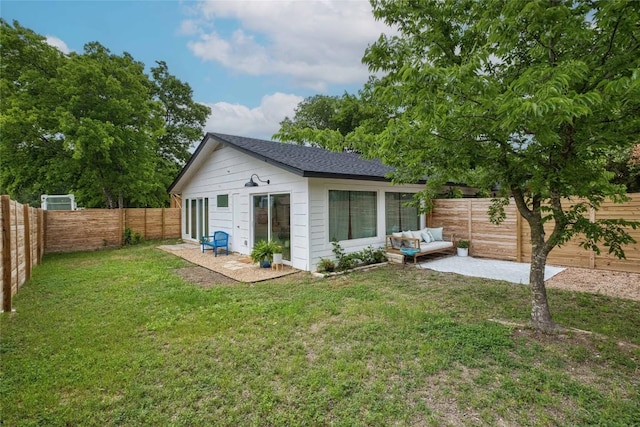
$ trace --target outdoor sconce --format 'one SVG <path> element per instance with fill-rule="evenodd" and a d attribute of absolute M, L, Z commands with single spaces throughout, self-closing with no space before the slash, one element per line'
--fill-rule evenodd
<path fill-rule="evenodd" d="M 258 175 L 254 173 L 254 174 L 251 175 L 250 179 L 246 184 L 245 182 L 245 187 L 258 187 L 256 186 L 260 185 L 253 180 L 254 175 L 258 181 L 265 183 L 270 184 L 270 180 L 264 180 L 260 179 Z"/>

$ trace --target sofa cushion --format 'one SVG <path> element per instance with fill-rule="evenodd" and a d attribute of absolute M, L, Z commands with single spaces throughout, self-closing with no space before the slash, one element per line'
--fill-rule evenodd
<path fill-rule="evenodd" d="M 419 240 L 422 240 L 421 231 L 419 230 L 415 230 L 417 231 L 410 231 L 411 235 L 411 237 L 415 238 Z"/>
<path fill-rule="evenodd" d="M 426 252 L 435 251 L 448 248 L 453 247 L 453 243 L 448 241 L 433 241 L 435 242 L 428 243 L 424 243 L 424 242 L 420 244 L 420 251 L 422 252 Z"/>

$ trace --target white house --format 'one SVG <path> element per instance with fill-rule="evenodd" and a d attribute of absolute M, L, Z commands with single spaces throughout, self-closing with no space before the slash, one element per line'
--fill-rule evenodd
<path fill-rule="evenodd" d="M 417 209 L 402 205 L 424 187 L 424 183 L 409 185 L 392 185 L 386 175 L 392 170 L 377 160 L 366 160 L 353 153 L 333 152 L 317 148 L 214 133 L 207 133 L 189 161 L 169 188 L 169 193 L 182 196 L 182 235 L 184 240 L 198 241 L 200 237 L 221 230 L 230 234 L 230 250 L 248 255 L 256 241 L 269 239 L 277 241 L 283 246 L 285 263 L 302 270 L 314 271 L 320 259 L 333 257 L 331 240 L 337 239 L 346 252 L 358 251 L 368 246 L 379 247 L 384 245 L 385 236 L 393 231 L 421 228 L 425 226 L 424 215 L 418 215 Z"/>

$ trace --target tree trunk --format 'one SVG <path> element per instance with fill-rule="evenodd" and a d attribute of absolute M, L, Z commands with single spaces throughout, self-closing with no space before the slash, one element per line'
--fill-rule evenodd
<path fill-rule="evenodd" d="M 547 255 L 544 245 L 534 245 L 533 247 L 529 279 L 532 293 L 531 324 L 538 330 L 545 332 L 552 332 L 557 330 L 557 325 L 553 322 L 548 305 L 546 289 L 544 281 L 545 270 Z"/>
<path fill-rule="evenodd" d="M 545 240 L 545 233 L 541 209 L 539 196 L 532 197 L 530 209 L 525 200 L 524 194 L 519 188 L 512 188 L 512 193 L 519 212 L 530 226 L 532 250 L 529 281 L 531 289 L 532 295 L 531 325 L 539 331 L 550 333 L 559 330 L 558 326 L 553 322 L 548 303 L 544 278 L 547 257 L 552 248 Z"/>

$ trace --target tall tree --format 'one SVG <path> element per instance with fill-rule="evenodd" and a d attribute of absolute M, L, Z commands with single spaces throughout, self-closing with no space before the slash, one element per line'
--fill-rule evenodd
<path fill-rule="evenodd" d="M 46 43 L 45 38 L 15 22 L 11 25 L 0 19 L 0 93 L 2 100 L 0 107 L 0 190 L 23 202 L 39 204 L 39 195 L 73 192 L 81 205 L 88 207 L 163 206 L 169 202 L 166 188 L 189 156 L 189 149 L 200 137 L 210 108 L 193 102 L 191 88 L 169 73 L 167 65 L 161 61 L 151 70 L 153 79 L 145 73 L 143 64 L 128 54 L 115 55 L 99 43 L 88 43 L 83 52 L 66 55 Z"/>
<path fill-rule="evenodd" d="M 322 147 L 327 149 L 339 151 L 345 150 L 354 151 L 360 151 L 360 146 L 348 144 L 345 137 L 359 127 L 379 130 L 383 129 L 387 114 L 385 110 L 370 97 L 373 79 L 356 95 L 346 93 L 339 97 L 335 96 L 317 95 L 305 99 L 295 108 L 295 114 L 293 118 L 286 117 L 280 124 L 280 130 L 272 137 L 281 141 Z"/>
<path fill-rule="evenodd" d="M 191 155 L 190 149 L 202 138 L 203 129 L 211 110 L 208 106 L 193 101 L 193 91 L 189 84 L 180 80 L 169 72 L 167 64 L 163 61 L 156 61 L 157 66 L 150 69 L 153 83 L 153 96 L 160 104 L 160 115 L 163 123 L 164 133 L 158 137 L 157 154 L 158 158 L 157 169 L 157 177 L 162 185 L 157 188 L 158 194 L 157 196 L 167 198 L 166 189 L 170 184 Z"/>
<path fill-rule="evenodd" d="M 0 19 L 0 143 L 0 192 L 11 195 L 15 198 L 33 205 L 39 204 L 39 195 L 49 191 L 66 192 L 74 171 L 64 150 L 64 140 L 59 134 L 55 111 L 62 101 L 56 93 L 58 70 L 66 60 L 61 52 L 46 43 L 44 38 L 16 23 L 12 26 L 4 20 Z"/>
<path fill-rule="evenodd" d="M 438 179 L 456 176 L 485 189 L 498 183 L 505 191 L 504 198 L 496 200 L 490 214 L 497 223 L 504 219 L 504 208 L 510 194 L 531 231 L 532 250 L 530 280 L 532 295 L 531 323 L 540 330 L 554 331 L 543 278 L 548 252 L 577 235 L 582 236 L 584 248 L 599 251 L 600 241 L 616 256 L 624 256 L 623 245 L 634 241 L 626 231 L 639 223 L 620 220 L 589 221 L 585 214 L 589 208 L 597 209 L 605 198 L 624 200 L 624 186 L 611 183 L 612 174 L 606 168 L 608 153 L 629 149 L 640 134 L 640 3 L 632 1 L 562 0 L 513 1 L 509 0 L 426 0 L 418 2 L 385 0 L 372 0 L 375 17 L 398 29 L 397 35 L 381 37 L 367 49 L 364 59 L 372 71 L 387 73 L 375 86 L 376 97 L 397 112 L 383 132 L 375 134 L 359 128 L 349 137 L 371 148 L 369 153 L 398 168 L 397 181 L 409 181 L 427 175 L 435 178 L 432 184 L 438 186 Z"/>
<path fill-rule="evenodd" d="M 192 154 L 188 150 L 193 147 L 194 143 L 202 139 L 202 130 L 212 110 L 207 106 L 193 101 L 193 91 L 188 83 L 183 82 L 169 73 L 167 64 L 163 61 L 156 61 L 157 66 L 151 69 L 154 86 L 153 96 L 161 103 L 162 116 L 165 132 L 160 136 L 158 146 L 160 155 L 165 159 L 173 162 L 179 166 L 183 166 Z"/>
<path fill-rule="evenodd" d="M 100 206 L 104 201 L 109 208 L 124 207 L 125 198 L 132 205 L 154 205 L 157 201 L 152 199 L 158 184 L 155 173 L 158 159 L 156 155 L 158 139 L 163 132 L 159 111 L 160 105 L 152 99 L 153 88 L 144 70 L 144 64 L 136 61 L 127 53 L 121 56 L 113 54 L 97 42 L 86 44 L 83 55 L 72 53 L 59 72 L 58 86 L 62 97 L 68 101 L 56 111 L 59 120 L 59 131 L 65 138 L 65 146 L 80 169 L 74 188 L 88 206 Z"/>

